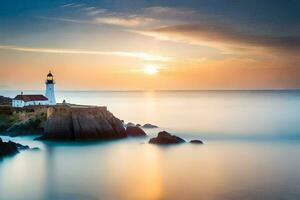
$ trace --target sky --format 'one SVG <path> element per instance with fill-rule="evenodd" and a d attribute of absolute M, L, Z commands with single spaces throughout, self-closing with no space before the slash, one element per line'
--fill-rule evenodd
<path fill-rule="evenodd" d="M 300 0 L 184 0 L 47 0 L 0 0 L 0 89 L 43 89 L 46 76 L 49 70 L 53 73 L 57 89 L 62 90 L 180 90 L 257 89 L 300 89 Z"/>

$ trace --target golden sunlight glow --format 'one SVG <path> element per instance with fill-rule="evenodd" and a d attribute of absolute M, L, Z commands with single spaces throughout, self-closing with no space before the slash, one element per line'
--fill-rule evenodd
<path fill-rule="evenodd" d="M 158 71 L 158 67 L 156 65 L 150 64 L 152 65 L 146 65 L 144 69 L 144 71 L 146 74 L 153 75 L 157 73 Z"/>

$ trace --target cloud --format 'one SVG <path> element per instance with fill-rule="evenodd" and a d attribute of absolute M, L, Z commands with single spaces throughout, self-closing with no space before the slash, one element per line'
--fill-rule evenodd
<path fill-rule="evenodd" d="M 61 17 L 40 17 L 40 19 L 55 20 L 74 23 L 101 24 L 105 24 L 117 26 L 129 27 L 131 32 L 133 32 L 149 36 L 162 40 L 168 40 L 193 44 L 197 44 L 211 46 L 219 49 L 228 54 L 235 52 L 246 52 L 254 49 L 263 48 L 290 51 L 296 51 L 300 50 L 300 36 L 296 36 L 263 34 L 253 28 L 254 33 L 246 32 L 244 27 L 239 24 L 234 23 L 213 15 L 202 14 L 195 10 L 190 8 L 162 7 L 158 6 L 152 7 L 147 7 L 139 11 L 135 11 L 134 14 L 126 12 L 114 12 L 109 10 L 97 8 L 92 6 L 86 6 L 82 4 L 67 4 L 64 6 L 82 10 L 85 14 L 85 18 L 76 19 Z M 158 28 L 151 28 L 153 27 L 160 27 Z"/>
<path fill-rule="evenodd" d="M 82 8 L 87 16 L 78 18 L 60 17 L 37 16 L 37 18 L 45 20 L 51 20 L 67 22 L 74 23 L 97 24 L 105 24 L 118 26 L 131 27 L 136 27 L 146 25 L 151 23 L 155 21 L 153 18 L 151 18 L 140 15 L 125 13 L 123 13 L 111 12 L 105 9 L 95 9 L 95 7 L 86 7 Z"/>
<path fill-rule="evenodd" d="M 148 7 L 141 9 L 137 11 L 129 12 L 118 12 L 114 11 L 93 6 L 89 6 L 84 4 L 69 3 L 61 6 L 62 8 L 67 9 L 73 9 L 82 13 L 75 18 L 73 17 L 63 16 L 47 16 L 39 17 L 37 18 L 48 20 L 54 20 L 75 23 L 100 24 L 105 24 L 118 26 L 131 27 L 149 26 L 168 25 L 174 24 L 180 22 L 187 22 L 185 21 L 193 22 L 203 18 L 196 11 L 189 8 L 162 7 L 157 6 L 155 7 Z"/>
<path fill-rule="evenodd" d="M 100 8 L 92 6 L 88 6 L 84 4 L 80 4 L 70 3 L 71 4 L 66 4 L 61 7 L 66 8 L 70 8 L 75 9 L 81 11 L 84 16 L 79 16 L 78 18 L 74 19 L 70 17 L 62 16 L 64 17 L 39 17 L 40 19 L 53 20 L 76 23 L 101 24 L 106 24 L 120 26 L 128 27 L 139 26 L 145 25 L 154 21 L 154 19 L 146 16 L 142 14 L 136 14 L 137 12 L 135 14 L 123 12 L 114 12 L 110 10 Z"/>
<path fill-rule="evenodd" d="M 69 18 L 65 18 L 53 17 L 48 17 L 38 16 L 35 18 L 46 20 L 60 21 L 74 23 L 92 24 L 96 24 L 92 22 L 93 21 L 85 20 L 73 19 Z"/>
<path fill-rule="evenodd" d="M 85 4 L 70 3 L 66 4 L 65 4 L 60 7 L 69 8 L 67 7 L 76 8 L 85 7 Z"/>
<path fill-rule="evenodd" d="M 92 11 L 97 10 L 97 8 L 92 6 L 88 7 L 85 7 L 81 9 L 87 11 Z"/>
<path fill-rule="evenodd" d="M 94 16 L 104 13 L 109 12 L 105 9 L 96 9 L 92 10 L 89 10 L 85 13 L 90 16 Z"/>
<path fill-rule="evenodd" d="M 194 10 L 189 8 L 183 8 L 167 7 L 163 7 L 157 6 L 155 7 L 148 7 L 143 10 L 144 15 L 155 17 L 162 17 L 173 18 L 177 19 L 191 17 L 195 18 L 196 17 L 200 15 Z"/>
<path fill-rule="evenodd" d="M 49 17 L 38 16 L 37 18 L 47 20 L 61 21 L 66 22 L 75 23 L 94 24 L 105 24 L 121 26 L 128 27 L 133 27 L 145 25 L 150 22 L 154 21 L 153 19 L 141 17 L 139 16 L 122 16 L 124 17 L 116 16 L 106 16 L 98 17 L 88 20 L 75 19 L 69 18 Z"/>
<path fill-rule="evenodd" d="M 154 37 L 161 40 L 168 40 L 193 44 L 211 44 L 213 45 L 222 43 L 226 46 L 230 47 L 246 47 L 251 48 L 255 47 L 270 48 L 279 50 L 298 51 L 300 50 L 300 37 L 296 36 L 278 36 L 266 35 L 252 34 L 240 31 L 228 26 L 224 26 L 212 24 L 207 24 L 195 24 L 181 25 L 167 26 L 149 30 L 137 31 L 138 33 L 149 36 Z"/>
<path fill-rule="evenodd" d="M 71 7 L 75 5 L 75 3 L 67 3 L 69 4 L 65 4 L 60 7 Z"/>
<path fill-rule="evenodd" d="M 172 58 L 168 57 L 151 54 L 146 53 L 142 52 L 133 52 L 113 51 L 93 51 L 85 50 L 65 49 L 60 49 L 44 48 L 40 48 L 24 47 L 18 46 L 0 45 L 0 49 L 5 50 L 10 50 L 26 52 L 41 53 L 65 54 L 77 54 L 98 55 L 116 56 L 125 57 L 130 57 L 139 59 L 147 61 L 151 61 L 168 62 L 172 61 Z"/>
<path fill-rule="evenodd" d="M 147 18 L 140 16 L 134 15 L 131 15 L 127 16 L 112 16 L 98 17 L 93 20 L 96 23 L 109 24 L 113 25 L 128 26 L 128 27 L 133 26 L 138 26 L 148 24 L 148 23 L 153 21 L 153 19 Z"/>

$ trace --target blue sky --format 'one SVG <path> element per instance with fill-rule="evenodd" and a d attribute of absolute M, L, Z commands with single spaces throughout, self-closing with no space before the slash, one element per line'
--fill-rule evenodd
<path fill-rule="evenodd" d="M 46 71 L 47 65 L 54 65 L 58 71 L 70 71 L 73 65 L 78 74 L 74 74 L 74 79 L 81 73 L 88 73 L 82 66 L 89 70 L 101 71 L 107 73 L 108 77 L 117 76 L 123 81 L 115 85 L 107 80 L 99 80 L 104 88 L 114 88 L 123 87 L 131 89 L 136 88 L 136 82 L 124 86 L 125 76 L 136 76 L 148 65 L 157 66 L 160 77 L 156 80 L 149 79 L 144 88 L 160 88 L 167 89 L 172 88 L 176 80 L 182 80 L 182 89 L 223 88 L 294 88 L 300 87 L 298 66 L 300 62 L 298 56 L 300 48 L 300 1 L 292 0 L 245 0 L 241 1 L 231 0 L 188 0 L 184 1 L 174 0 L 105 0 L 101 1 L 93 0 L 66 0 L 62 1 L 54 0 L 1 0 L 0 5 L 0 57 L 2 61 L 0 65 L 1 72 L 9 76 L 15 70 L 28 71 L 37 70 L 41 73 Z M 194 77 L 190 84 L 186 83 L 189 75 L 211 73 L 211 68 L 216 71 L 211 80 L 199 81 Z M 0 80 L 2 86 L 15 88 L 14 81 L 9 78 Z M 93 83 L 76 86 L 83 88 L 98 88 Z M 246 81 L 239 76 L 246 77 L 253 76 L 255 81 Z M 29 83 L 26 87 L 32 87 L 37 79 Z M 222 69 L 225 64 L 230 65 L 227 70 Z M 100 83 L 96 76 L 94 82 Z M 160 86 L 153 82 L 159 80 Z M 68 88 L 68 84 L 61 87 Z"/>
<path fill-rule="evenodd" d="M 143 9 L 151 7 L 162 7 L 181 8 L 191 9 L 196 12 L 204 18 L 209 20 L 213 23 L 226 23 L 239 28 L 243 31 L 248 31 L 257 34 L 267 34 L 279 36 L 299 36 L 300 32 L 300 26 L 296 24 L 300 22 L 300 2 L 296 0 L 245 0 L 241 1 L 231 0 L 194 0 L 178 1 L 154 0 L 150 1 L 140 0 L 116 0 L 98 1 L 94 0 L 80 1 L 73 0 L 69 1 L 55 0 L 26 0 L 2 0 L 0 10 L 1 39 L 3 43 L 8 36 L 14 34 L 16 35 L 21 34 L 34 33 L 40 31 L 46 31 L 51 28 L 53 24 L 43 21 L 38 17 L 53 17 L 70 18 L 76 20 L 88 17 L 83 14 L 84 8 L 96 9 L 106 9 L 111 13 L 136 14 L 143 15 Z M 186 19 L 185 23 L 195 23 L 202 18 L 198 17 L 191 17 Z M 64 9 L 67 8 L 78 8 L 77 10 L 73 9 Z"/>

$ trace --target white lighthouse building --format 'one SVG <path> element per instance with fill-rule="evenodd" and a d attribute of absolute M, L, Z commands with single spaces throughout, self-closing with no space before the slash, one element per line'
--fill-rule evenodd
<path fill-rule="evenodd" d="M 54 86 L 55 82 L 54 81 L 53 76 L 51 73 L 51 71 L 49 71 L 49 73 L 47 76 L 46 85 L 46 89 L 45 96 L 40 94 L 23 94 L 23 92 L 15 97 L 12 101 L 12 107 L 18 107 L 35 106 L 52 105 L 56 105 L 55 95 L 54 90 Z"/>
<path fill-rule="evenodd" d="M 45 83 L 46 83 L 46 91 L 45 95 L 48 99 L 48 105 L 55 105 L 56 103 L 54 89 L 54 84 L 55 84 L 52 73 L 51 72 L 50 70 L 48 76 L 47 74 L 47 79 Z"/>

